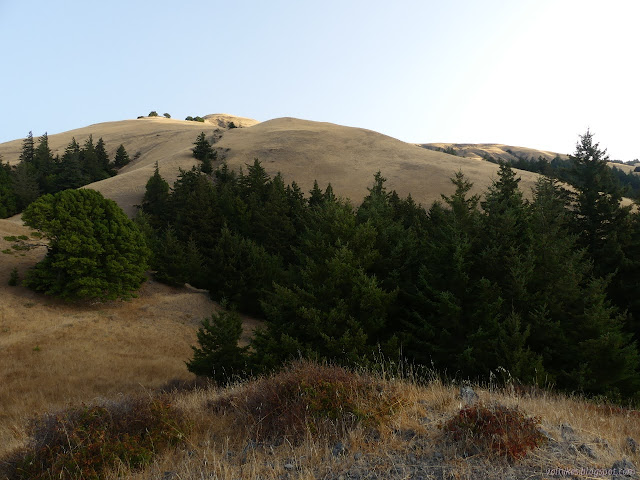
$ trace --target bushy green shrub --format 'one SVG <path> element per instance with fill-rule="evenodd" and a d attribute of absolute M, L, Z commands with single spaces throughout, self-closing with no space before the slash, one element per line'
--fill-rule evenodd
<path fill-rule="evenodd" d="M 158 115 L 159 114 L 155 111 L 151 111 L 148 116 L 151 117 L 157 117 Z"/>

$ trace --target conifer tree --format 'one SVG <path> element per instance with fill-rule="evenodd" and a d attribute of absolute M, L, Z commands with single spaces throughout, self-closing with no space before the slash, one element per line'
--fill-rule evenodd
<path fill-rule="evenodd" d="M 47 194 L 32 203 L 23 214 L 25 224 L 40 230 L 49 241 L 47 256 L 28 273 L 23 284 L 37 291 L 67 299 L 107 299 L 130 298 L 144 280 L 149 252 L 141 234 L 116 203 L 103 197 L 100 193 L 89 189 L 59 191 L 56 195 Z"/>
<path fill-rule="evenodd" d="M 0 155 L 0 218 L 6 218 L 18 213 L 17 204 L 17 200 L 14 192 L 12 178 L 12 170 L 9 164 L 5 164 L 2 162 L 2 158 Z"/>
<path fill-rule="evenodd" d="M 125 166 L 130 163 L 130 159 L 128 154 L 123 144 L 121 144 L 118 148 L 115 155 L 114 164 L 116 168 L 121 168 Z"/>
<path fill-rule="evenodd" d="M 34 150 L 33 163 L 38 181 L 39 187 L 42 192 L 51 193 L 55 190 L 54 179 L 54 174 L 56 166 L 54 158 L 48 144 L 48 136 L 46 132 L 39 140 L 38 145 Z"/>
<path fill-rule="evenodd" d="M 106 151 L 106 147 L 104 141 L 101 136 L 95 146 L 95 150 L 96 156 L 98 160 L 98 164 L 104 175 L 108 176 L 112 176 L 116 174 L 116 173 L 112 165 L 111 165 L 109 157 Z"/>
<path fill-rule="evenodd" d="M 170 186 L 160 174 L 158 164 L 156 161 L 154 173 L 147 182 L 141 207 L 142 211 L 149 215 L 149 219 L 152 226 L 157 230 L 166 227 L 167 213 Z"/>
<path fill-rule="evenodd" d="M 38 198 L 41 194 L 35 173 L 31 163 L 25 162 L 20 162 L 16 168 L 12 172 L 12 176 L 11 180 L 13 187 L 13 192 L 16 198 L 18 211 L 22 211 L 29 205 Z"/>
<path fill-rule="evenodd" d="M 203 131 L 197 138 L 194 144 L 195 146 L 192 150 L 194 158 L 201 161 L 205 161 L 206 159 L 213 160 L 215 157 L 215 153 L 211 145 L 207 139 Z"/>
<path fill-rule="evenodd" d="M 29 131 L 28 135 L 23 142 L 22 149 L 19 159 L 21 163 L 25 163 L 32 164 L 33 162 L 35 149 L 34 144 L 33 135 L 31 131 Z"/>
<path fill-rule="evenodd" d="M 191 361 L 187 362 L 188 370 L 197 375 L 213 378 L 218 384 L 225 385 L 235 378 L 246 375 L 248 347 L 239 347 L 238 343 L 242 334 L 242 322 L 238 314 L 234 311 L 227 311 L 223 310 L 202 321 L 202 325 L 197 333 L 199 347 L 193 347 L 194 355 Z"/>

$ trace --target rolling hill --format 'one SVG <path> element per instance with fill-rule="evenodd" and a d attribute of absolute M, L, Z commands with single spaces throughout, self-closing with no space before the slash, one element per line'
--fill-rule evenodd
<path fill-rule="evenodd" d="M 261 122 L 223 114 L 205 116 L 205 123 L 168 119 L 159 117 L 103 123 L 49 136 L 49 144 L 54 153 L 61 154 L 73 137 L 81 144 L 92 134 L 94 139 L 103 138 L 111 156 L 122 143 L 132 157 L 139 152 L 139 158 L 121 170 L 117 176 L 90 185 L 117 202 L 130 216 L 141 201 L 146 183 L 157 161 L 162 175 L 171 183 L 176 179 L 180 168 L 188 169 L 197 163 L 191 156 L 191 149 L 198 134 L 203 130 L 209 139 L 220 137 L 214 145 L 232 168 L 240 168 L 258 158 L 271 176 L 281 171 L 286 182 L 296 181 L 304 191 L 309 191 L 316 179 L 323 189 L 330 182 L 336 193 L 358 204 L 365 195 L 376 171 L 380 170 L 387 179 L 387 188 L 397 190 L 402 197 L 411 194 L 416 201 L 428 206 L 442 194 L 453 192 L 449 179 L 460 169 L 474 184 L 476 193 L 483 192 L 496 176 L 497 166 L 478 158 L 458 157 L 422 148 L 370 130 L 290 118 L 282 118 Z M 0 155 L 12 165 L 18 162 L 22 139 L 0 144 Z M 521 171 L 521 186 L 526 195 L 536 181 L 537 175 Z M 244 128 L 222 130 L 231 121 Z"/>

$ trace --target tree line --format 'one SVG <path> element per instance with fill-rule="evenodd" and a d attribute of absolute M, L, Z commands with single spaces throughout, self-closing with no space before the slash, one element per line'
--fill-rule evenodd
<path fill-rule="evenodd" d="M 152 250 L 151 266 L 159 280 L 176 285 L 189 284 L 202 288 L 231 309 L 204 321 L 189 369 L 225 382 L 233 375 L 270 370 L 299 355 L 358 365 L 373 365 L 379 356 L 402 357 L 453 376 L 486 379 L 490 372 L 507 371 L 524 383 L 547 385 L 588 394 L 638 399 L 640 376 L 637 344 L 640 304 L 640 214 L 620 205 L 621 193 L 606 164 L 606 156 L 589 132 L 582 136 L 571 159 L 576 191 L 568 192 L 556 179 L 540 177 L 530 201 L 524 198 L 511 165 L 500 164 L 497 181 L 481 197 L 469 194 L 473 185 L 459 171 L 452 179 L 456 192 L 426 208 L 387 189 L 381 172 L 375 175 L 367 196 L 358 207 L 335 195 L 330 184 L 322 191 L 317 182 L 306 197 L 295 182 L 286 185 L 280 174 L 270 178 L 258 160 L 236 173 L 224 163 L 209 175 L 198 168 L 182 172 L 171 188 L 157 169 L 148 182 L 138 222 Z M 240 319 L 235 310 L 265 318 L 265 327 L 256 332 L 249 348 L 239 348 Z"/>
<path fill-rule="evenodd" d="M 573 160 L 570 158 L 564 159 L 557 154 L 553 159 L 549 160 L 541 156 L 536 159 L 525 155 L 520 155 L 508 149 L 506 151 L 516 159 L 510 159 L 507 163 L 514 168 L 541 174 L 558 179 L 571 185 L 575 185 L 579 180 L 573 167 Z M 611 179 L 621 191 L 622 195 L 626 197 L 636 199 L 640 198 L 640 175 L 631 171 L 627 172 L 615 166 L 611 166 Z M 499 164 L 500 160 L 495 159 L 490 155 L 484 155 L 484 159 L 493 163 Z M 624 162 L 618 161 L 614 163 L 624 164 Z M 608 157 L 606 162 L 612 162 Z M 444 153 L 451 153 L 448 150 Z M 627 162 L 627 164 L 632 164 L 632 162 Z"/>
<path fill-rule="evenodd" d="M 53 156 L 46 133 L 40 137 L 36 144 L 30 131 L 23 144 L 18 164 L 13 167 L 0 161 L 0 218 L 5 218 L 21 212 L 36 199 L 45 194 L 53 194 L 64 190 L 77 188 L 115 175 L 118 169 L 129 163 L 130 159 L 123 144 L 118 147 L 113 161 L 109 158 L 104 140 L 100 138 L 95 144 L 91 135 L 81 147 L 74 138 L 66 148 L 62 156 Z"/>

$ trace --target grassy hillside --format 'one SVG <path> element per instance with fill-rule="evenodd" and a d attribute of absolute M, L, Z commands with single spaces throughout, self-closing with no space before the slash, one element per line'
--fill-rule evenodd
<path fill-rule="evenodd" d="M 438 150 L 453 149 L 456 155 L 462 157 L 480 160 L 487 156 L 504 161 L 511 161 L 516 160 L 521 157 L 531 158 L 536 159 L 540 157 L 550 160 L 559 155 L 562 159 L 567 158 L 567 154 L 560 154 L 553 152 L 540 150 L 529 148 L 512 146 L 501 144 L 472 144 L 450 143 L 429 143 L 420 145 L 424 148 Z"/>
<path fill-rule="evenodd" d="M 157 391 L 172 381 L 194 381 L 184 365 L 191 357 L 200 320 L 220 308 L 205 292 L 187 287 L 173 288 L 151 281 L 144 284 L 137 297 L 129 302 L 67 304 L 6 283 L 14 267 L 21 277 L 44 256 L 46 246 L 16 218 L 0 221 L 0 459 L 8 460 L 10 452 L 30 444 L 29 427 L 32 417 L 54 412 L 36 436 L 41 442 L 56 418 L 70 439 L 73 425 L 64 423 L 81 404 L 105 408 L 110 419 L 140 420 L 126 414 L 130 396 L 165 402 L 182 421 L 174 425 L 169 415 L 162 424 L 172 426 L 177 445 L 157 452 L 143 471 L 130 471 L 127 465 L 116 462 L 109 467 L 105 478 L 161 479 L 252 478 L 548 478 L 561 475 L 546 472 L 553 468 L 611 468 L 623 459 L 640 466 L 640 418 L 638 412 L 589 402 L 577 397 L 554 395 L 509 384 L 507 390 L 491 385 L 476 387 L 481 405 L 496 413 L 504 407 L 517 408 L 525 415 L 507 420 L 509 432 L 525 431 L 528 417 L 539 428 L 529 434 L 544 437 L 536 448 L 527 436 L 508 440 L 508 432 L 491 431 L 494 425 L 459 436 L 446 428 L 465 405 L 458 386 L 402 375 L 395 370 L 375 375 L 300 363 L 277 375 L 236 384 L 226 389 L 203 388 L 157 397 Z M 388 179 L 387 187 L 427 205 L 454 190 L 448 179 L 460 168 L 475 185 L 474 193 L 482 193 L 496 176 L 497 166 L 476 158 L 456 157 L 416 146 L 367 130 L 286 118 L 257 123 L 235 117 L 213 116 L 203 123 L 157 118 L 147 118 L 95 125 L 49 137 L 51 149 L 60 154 L 73 136 L 81 144 L 88 136 L 103 137 L 111 155 L 122 142 L 132 156 L 140 151 L 140 158 L 123 169 L 116 177 L 91 185 L 133 214 L 157 161 L 164 178 L 172 182 L 180 169 L 197 164 L 190 151 L 201 130 L 211 137 L 231 121 L 246 128 L 224 130 L 215 145 L 234 170 L 258 157 L 269 174 L 279 172 L 308 192 L 315 178 L 322 186 L 331 181 L 336 192 L 358 203 L 366 194 L 377 169 Z M 0 144 L 3 160 L 16 164 L 22 140 Z M 528 193 L 538 175 L 520 171 L 522 192 Z M 244 343 L 259 322 L 243 316 Z M 533 448 L 523 457 L 504 455 L 504 451 L 519 452 L 527 445 Z"/>
<path fill-rule="evenodd" d="M 639 413 L 593 405 L 580 399 L 555 396 L 537 391 L 524 392 L 516 388 L 498 389 L 490 385 L 476 389 L 477 400 L 462 399 L 460 388 L 437 381 L 417 382 L 410 374 L 403 379 L 397 378 L 398 371 L 389 371 L 374 375 L 300 361 L 277 374 L 221 389 L 205 388 L 154 397 L 151 393 L 137 403 L 122 398 L 114 402 L 94 401 L 92 412 L 109 411 L 111 425 L 116 425 L 129 414 L 128 406 L 153 401 L 166 405 L 165 423 L 172 426 L 176 446 L 158 446 L 145 468 L 132 470 L 121 462 L 106 462 L 106 470 L 100 470 L 101 478 L 158 479 L 287 479 L 348 478 L 393 479 L 420 478 L 501 479 L 550 478 L 575 475 L 571 478 L 639 478 L 635 476 L 611 477 L 612 468 L 636 470 L 640 455 L 630 438 L 640 437 Z M 59 461 L 67 456 L 74 459 L 63 472 L 102 468 L 105 459 L 84 445 L 62 438 L 55 444 L 55 424 L 65 428 L 71 440 L 88 428 L 96 428 L 91 416 L 79 421 L 67 410 L 41 424 L 36 439 L 57 450 L 57 457 L 49 458 L 46 448 L 30 462 L 31 468 L 40 461 Z M 116 438 L 108 435 L 104 440 L 92 440 L 105 451 L 113 446 Z M 8 473 L 21 456 L 14 456 L 3 464 Z"/>
<path fill-rule="evenodd" d="M 402 197 L 410 193 L 417 202 L 427 205 L 440 198 L 441 193 L 451 194 L 453 188 L 449 180 L 460 168 L 475 186 L 474 193 L 483 192 L 496 176 L 497 166 L 481 160 L 453 156 L 428 150 L 369 130 L 289 118 L 282 118 L 264 122 L 245 128 L 222 130 L 222 137 L 214 146 L 227 161 L 232 169 L 242 167 L 258 158 L 271 176 L 280 171 L 289 182 L 294 180 L 308 193 L 316 179 L 322 187 L 331 182 L 337 194 L 358 203 L 366 194 L 375 172 L 380 170 L 387 179 L 389 189 L 395 189 Z M 197 163 L 191 155 L 193 143 L 200 132 L 204 131 L 208 138 L 220 135 L 214 132 L 219 128 L 220 115 L 211 117 L 204 123 L 169 119 L 158 117 L 98 124 L 59 134 L 49 136 L 49 144 L 55 154 L 62 152 L 74 136 L 81 145 L 91 133 L 95 141 L 102 136 L 112 158 L 118 146 L 122 143 L 132 158 L 139 151 L 140 158 L 123 168 L 117 176 L 95 183 L 90 186 L 117 202 L 131 216 L 141 201 L 145 185 L 157 161 L 163 176 L 171 185 L 177 176 L 179 168 L 188 169 Z M 0 154 L 5 162 L 16 164 L 21 150 L 22 139 L 0 144 Z M 528 194 L 538 175 L 520 170 L 522 190 Z M 248 118 L 223 117 L 222 123 L 235 118 L 238 125 L 252 125 Z"/>

